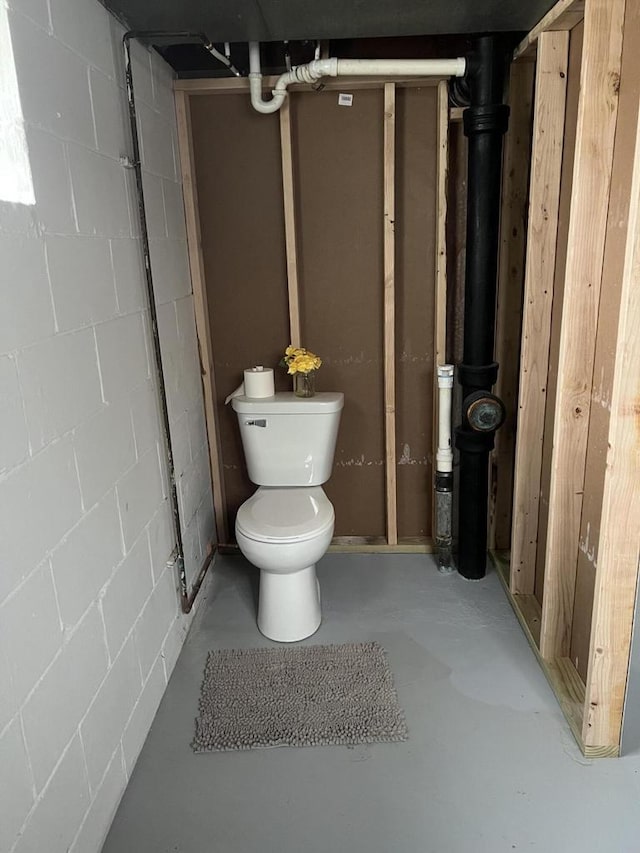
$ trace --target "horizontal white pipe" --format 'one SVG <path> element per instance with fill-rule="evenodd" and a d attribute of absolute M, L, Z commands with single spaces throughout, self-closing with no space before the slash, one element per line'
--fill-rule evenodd
<path fill-rule="evenodd" d="M 451 411 L 454 365 L 439 365 L 437 369 L 438 387 L 438 445 L 436 457 L 436 470 L 443 473 L 451 472 L 453 468 L 453 453 L 451 445 Z"/>
<path fill-rule="evenodd" d="M 270 100 L 265 101 L 262 96 L 262 80 L 259 42 L 249 42 L 250 71 L 249 80 L 252 106 L 259 112 L 265 114 L 276 112 L 282 105 L 287 94 L 287 87 L 293 83 L 312 83 L 326 76 L 379 76 L 383 77 L 436 76 L 440 77 L 463 76 L 466 68 L 465 58 L 449 59 L 400 60 L 357 60 L 332 58 L 316 60 L 304 65 L 298 66 L 278 78 Z"/>

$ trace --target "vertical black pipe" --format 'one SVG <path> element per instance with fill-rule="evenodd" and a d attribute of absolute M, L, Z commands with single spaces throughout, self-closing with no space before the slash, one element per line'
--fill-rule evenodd
<path fill-rule="evenodd" d="M 502 139 L 508 124 L 509 108 L 503 104 L 505 53 L 495 36 L 483 36 L 477 39 L 475 50 L 468 63 L 470 105 L 463 114 L 465 134 L 468 138 L 468 181 L 463 363 L 459 365 L 458 376 L 463 388 L 462 424 L 456 431 L 456 445 L 460 453 L 458 570 L 466 578 L 475 579 L 483 577 L 486 569 L 488 494 L 488 458 L 494 443 L 494 432 L 479 432 L 471 427 L 466 416 L 468 396 L 478 390 L 490 391 L 497 378 L 498 365 L 493 361 L 494 347 L 502 152 Z"/>

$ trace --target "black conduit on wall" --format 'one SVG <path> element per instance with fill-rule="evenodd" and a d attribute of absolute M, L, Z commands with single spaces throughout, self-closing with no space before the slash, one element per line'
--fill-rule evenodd
<path fill-rule="evenodd" d="M 498 37 L 483 36 L 477 39 L 475 51 L 469 59 L 467 76 L 471 103 L 463 115 L 465 134 L 468 138 L 467 220 L 463 363 L 458 366 L 458 377 L 463 389 L 462 423 L 456 430 L 456 446 L 460 455 L 458 571 L 467 579 L 482 578 L 486 572 L 489 452 L 493 449 L 495 430 L 504 419 L 504 407 L 490 392 L 497 378 L 498 365 L 494 361 L 494 345 L 502 155 L 502 140 L 508 125 L 509 108 L 503 102 L 505 55 Z"/>

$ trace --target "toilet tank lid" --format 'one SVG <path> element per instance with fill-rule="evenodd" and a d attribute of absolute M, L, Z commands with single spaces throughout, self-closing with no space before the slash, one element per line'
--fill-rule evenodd
<path fill-rule="evenodd" d="M 266 414 L 326 414 L 339 411 L 344 407 L 344 394 L 340 392 L 320 392 L 309 398 L 298 397 L 292 392 L 282 392 L 270 397 L 260 398 L 250 398 L 242 395 L 234 397 L 231 402 L 233 408 L 236 412 L 248 414 L 260 412 Z"/>

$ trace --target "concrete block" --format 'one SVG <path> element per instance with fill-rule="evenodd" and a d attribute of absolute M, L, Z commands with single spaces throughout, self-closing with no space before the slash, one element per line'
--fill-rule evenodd
<path fill-rule="evenodd" d="M 109 241 L 105 238 L 49 236 L 46 240 L 47 261 L 57 323 L 59 331 L 68 331 L 112 318 L 117 315 L 117 304 Z"/>
<path fill-rule="evenodd" d="M 0 737 L 0 802 L 2 806 L 2 819 L 0 823 L 0 851 L 10 851 L 34 801 L 33 786 L 28 767 L 28 759 L 23 739 L 19 717 L 15 718 Z"/>
<path fill-rule="evenodd" d="M 165 501 L 149 523 L 147 530 L 152 569 L 155 583 L 160 578 L 172 556 L 176 543 L 173 522 L 169 502 Z"/>
<path fill-rule="evenodd" d="M 159 654 L 147 679 L 140 697 L 122 736 L 122 747 L 128 776 L 133 772 L 136 761 L 151 727 L 152 723 L 165 690 L 166 684 L 162 658 Z"/>
<path fill-rule="evenodd" d="M 35 853 L 35 851 L 47 851 L 47 853 L 66 853 L 90 804 L 90 795 L 85 772 L 81 745 L 77 735 L 73 740 L 53 776 L 42 799 L 38 803 L 31 816 L 24 831 L 14 849 L 13 853 Z"/>
<path fill-rule="evenodd" d="M 107 655 L 102 620 L 95 606 L 88 613 L 29 698 L 22 711 L 27 745 L 31 761 L 37 790 L 42 790 L 65 747 L 73 735 L 96 693 L 107 671 Z M 45 846 L 33 850 L 51 849 Z"/>
<path fill-rule="evenodd" d="M 38 238 L 0 233 L 0 254 L 2 258 L 2 271 L 3 281 L 2 292 L 3 308 L 0 314 L 0 352 L 7 353 L 50 336 L 55 332 L 55 325 L 46 264 L 44 241 Z"/>
<path fill-rule="evenodd" d="M 70 175 L 65 144 L 50 134 L 32 127 L 27 127 L 27 137 L 36 204 L 37 219 L 43 230 L 52 233 L 72 235 L 78 232 L 75 216 Z"/>
<path fill-rule="evenodd" d="M 208 437 L 205 418 L 204 407 L 203 402 L 194 401 L 188 411 L 189 436 L 192 458 L 195 458 L 204 447 L 208 454 Z"/>
<path fill-rule="evenodd" d="M 172 122 L 143 103 L 138 111 L 142 141 L 142 158 L 144 171 L 172 180 L 176 179 L 172 143 Z"/>
<path fill-rule="evenodd" d="M 119 515 L 114 491 L 110 491 L 80 522 L 54 551 L 51 559 L 61 618 L 67 629 L 73 628 L 110 578 L 123 555 Z M 100 455 L 100 449 L 95 450 L 96 457 Z"/>
<path fill-rule="evenodd" d="M 117 485 L 117 490 L 121 521 L 126 549 L 130 549 L 146 525 L 156 512 L 162 501 L 162 484 L 157 453 L 155 446 L 142 456 L 139 460 L 121 479 Z"/>
<path fill-rule="evenodd" d="M 112 77 L 114 73 L 113 54 L 113 46 L 109 34 L 109 26 L 108 13 L 104 7 L 96 2 L 77 2 L 77 0 L 50 0 L 52 28 L 55 36 L 90 64 L 98 68 L 105 74 Z"/>
<path fill-rule="evenodd" d="M 62 644 L 63 637 L 49 561 L 47 559 L 0 609 L 0 632 L 2 645 L 6 649 L 12 648 L 20 653 L 11 655 L 10 662 L 14 695 L 20 704 L 38 681 Z"/>
<path fill-rule="evenodd" d="M 8 356 L 2 356 L 0 360 L 0 400 L 2 400 L 2 422 L 0 428 L 0 476 L 24 460 L 29 455 L 29 447 L 21 393 L 15 360 Z"/>
<path fill-rule="evenodd" d="M 24 15 L 45 30 L 48 30 L 50 25 L 48 4 L 47 0 L 9 0 L 7 5 Z"/>
<path fill-rule="evenodd" d="M 145 172 L 143 176 L 143 186 L 145 202 L 145 209 L 149 239 L 152 241 L 163 240 L 167 238 L 167 228 L 165 215 L 164 202 L 162 183 L 163 179 L 155 175 Z"/>
<path fill-rule="evenodd" d="M 142 102 L 150 106 L 153 104 L 153 89 L 151 67 L 151 63 L 152 51 L 138 41 L 133 41 L 131 45 L 132 71 L 136 102 L 136 106 Z"/>
<path fill-rule="evenodd" d="M 12 674 L 13 668 L 11 664 L 12 656 L 9 652 L 12 647 L 10 644 L 6 647 L 0 635 L 0 683 L 3 687 L 0 691 L 0 730 L 1 732 L 18 710 L 18 704 L 13 687 L 12 678 Z"/>
<path fill-rule="evenodd" d="M 128 154 L 129 144 L 129 129 L 127 121 L 126 98 L 124 91 L 119 88 L 114 81 L 93 67 L 90 71 L 90 84 L 98 150 L 104 154 L 117 159 L 124 155 Z"/>
<path fill-rule="evenodd" d="M 139 458 L 158 442 L 162 440 L 162 431 L 157 390 L 151 378 L 131 393 L 131 409 L 137 458 Z"/>
<path fill-rule="evenodd" d="M 125 170 L 125 183 L 127 195 L 127 201 L 129 214 L 130 226 L 129 236 L 137 238 L 140 238 L 141 234 L 139 218 L 139 209 L 137 192 L 135 174 L 133 169 L 129 168 Z"/>
<path fill-rule="evenodd" d="M 93 506 L 118 480 L 135 462 L 135 449 L 128 400 L 124 398 L 103 406 L 96 415 L 84 423 L 74 432 L 74 443 L 83 498 L 86 509 Z"/>
<path fill-rule="evenodd" d="M 171 425 L 171 433 L 176 480 L 179 485 L 191 464 L 191 455 L 189 439 L 188 418 L 188 414 L 185 410 Z"/>
<path fill-rule="evenodd" d="M 132 314 L 116 318 L 95 328 L 103 387 L 106 401 L 111 403 L 144 383 L 149 375 L 143 320 L 141 314 Z"/>
<path fill-rule="evenodd" d="M 186 245 L 186 228 L 183 195 L 181 183 L 162 179 L 162 183 L 164 198 L 164 205 L 167 224 L 167 234 L 170 239 L 179 241 Z"/>
<path fill-rule="evenodd" d="M 163 662 L 165 678 L 168 682 L 175 667 L 179 655 L 185 642 L 192 616 L 187 617 L 182 617 L 176 620 L 168 633 L 163 645 L 161 656 Z"/>
<path fill-rule="evenodd" d="M 211 487 L 209 486 L 197 511 L 197 517 L 200 541 L 201 550 L 203 554 L 207 554 L 211 548 L 215 545 L 217 540 Z"/>
<path fill-rule="evenodd" d="M 80 830 L 71 848 L 69 853 L 90 853 L 101 850 L 111 823 L 127 782 L 123 762 L 121 747 L 118 747 L 112 757 L 104 777 L 94 795 L 93 800 L 83 822 Z"/>
<path fill-rule="evenodd" d="M 170 240 L 160 242 L 153 243 L 151 247 L 151 263 L 154 281 L 157 303 L 162 304 L 176 300 L 191 293 L 191 280 L 186 242 Z"/>
<path fill-rule="evenodd" d="M 73 144 L 68 144 L 68 153 L 71 178 L 79 231 L 84 234 L 111 237 L 121 237 L 130 236 L 130 226 L 127 190 L 125 179 L 125 168 L 118 162 L 102 154 Z"/>
<path fill-rule="evenodd" d="M 18 357 L 18 369 L 23 396 L 30 443 L 32 450 L 40 449 L 54 439 L 63 435 L 98 410 L 102 403 L 102 395 L 94 336 L 91 328 L 76 332 L 58 335 L 21 351 Z"/>
<path fill-rule="evenodd" d="M 51 36 L 25 18 L 14 12 L 10 12 L 10 24 L 14 56 L 19 82 L 21 103 L 25 121 L 51 132 L 64 139 L 74 140 L 83 145 L 95 146 L 95 139 L 86 63 L 57 39 Z"/>
<path fill-rule="evenodd" d="M 126 724 L 142 690 L 142 685 L 133 636 L 131 636 L 114 662 L 91 707 L 81 725 L 81 734 L 91 787 L 94 791 L 101 781 L 111 757 L 119 742 Z"/>
<path fill-rule="evenodd" d="M 0 574 L 0 603 L 13 590 L 21 578 L 39 564 L 50 550 L 80 518 L 82 513 L 80 493 L 71 441 L 67 438 L 50 446 L 9 475 L 2 483 L 0 490 L 0 541 L 2 545 L 2 570 Z"/>
<path fill-rule="evenodd" d="M 202 566 L 203 560 L 203 555 L 201 551 L 198 525 L 195 513 L 186 524 L 183 519 L 183 527 L 182 534 L 185 564 L 185 569 L 188 588 L 190 589 L 195 581 Z"/>
<path fill-rule="evenodd" d="M 163 573 L 153 591 L 135 628 L 136 642 L 143 678 L 146 678 L 161 648 L 168 630 L 180 612 L 175 567 L 169 567 Z"/>
<path fill-rule="evenodd" d="M 175 102 L 173 89 L 173 85 L 176 75 L 172 68 L 155 52 L 151 57 L 151 65 L 153 88 L 153 105 L 156 111 L 160 113 L 167 119 L 171 121 L 175 121 Z"/>
<path fill-rule="evenodd" d="M 110 581 L 101 603 L 108 647 L 112 659 L 116 658 L 124 641 L 141 611 L 153 587 L 153 582 L 147 536 L 143 532 L 116 571 Z"/>
<path fill-rule="evenodd" d="M 145 285 L 141 245 L 139 240 L 131 238 L 111 239 L 112 262 L 118 303 L 119 313 L 126 314 L 137 312 L 147 307 L 147 297 Z"/>

